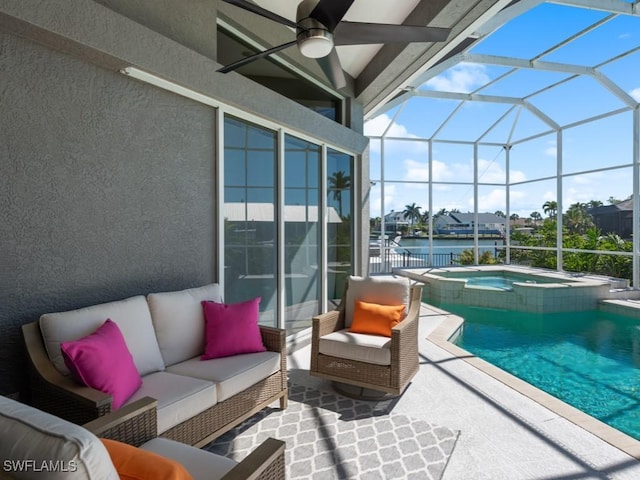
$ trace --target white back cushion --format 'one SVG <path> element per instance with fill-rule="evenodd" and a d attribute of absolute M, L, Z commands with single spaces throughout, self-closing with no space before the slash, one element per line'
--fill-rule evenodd
<path fill-rule="evenodd" d="M 219 284 L 211 284 L 202 287 L 171 292 L 155 293 L 148 295 L 147 299 L 153 323 L 162 355 L 167 366 L 201 355 L 204 351 L 205 335 L 205 323 L 203 309 L 201 302 L 205 300 L 222 303 L 221 290 Z"/>
<path fill-rule="evenodd" d="M 114 321 L 120 328 L 137 369 L 141 376 L 158 371 L 164 370 L 164 363 L 159 349 L 148 306 L 144 296 L 137 296 L 125 300 L 96 305 L 72 311 L 45 314 L 40 317 L 40 327 L 47 352 L 50 359 L 56 368 L 65 375 L 70 374 L 64 363 L 59 344 L 64 341 L 73 341 L 92 333 L 108 319 Z"/>
<path fill-rule="evenodd" d="M 355 305 L 356 300 L 383 305 L 405 305 L 405 314 L 406 316 L 410 295 L 410 283 L 408 277 L 366 277 L 350 276 L 348 286 L 345 310 L 345 326 L 350 327 L 352 322 Z"/>
<path fill-rule="evenodd" d="M 100 440 L 86 429 L 39 410 L 4 397 L 0 396 L 0 455 L 3 470 L 13 478 L 38 480 L 45 479 L 91 479 L 119 480 L 119 478 L 106 449 Z"/>

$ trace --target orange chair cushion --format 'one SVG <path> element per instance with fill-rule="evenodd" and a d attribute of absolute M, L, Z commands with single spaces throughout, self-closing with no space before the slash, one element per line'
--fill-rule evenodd
<path fill-rule="evenodd" d="M 193 478 L 183 465 L 171 459 L 164 457 L 152 452 L 143 450 L 124 443 L 112 440 L 102 438 L 100 439 L 105 446 L 110 456 L 116 470 L 122 480 L 193 480 Z"/>
<path fill-rule="evenodd" d="M 349 331 L 353 333 L 359 333 L 391 337 L 391 329 L 402 321 L 405 310 L 405 305 L 382 305 L 360 301 L 355 301 L 355 306 L 352 324 Z"/>

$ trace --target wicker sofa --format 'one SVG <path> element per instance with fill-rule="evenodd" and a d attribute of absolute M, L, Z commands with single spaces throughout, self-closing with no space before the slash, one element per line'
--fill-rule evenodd
<path fill-rule="evenodd" d="M 70 375 L 60 351 L 60 342 L 81 338 L 92 332 L 108 318 L 119 326 L 136 367 L 142 378 L 142 385 L 124 405 L 131 404 L 145 397 L 157 399 L 156 424 L 158 436 L 201 447 L 277 400 L 281 408 L 286 408 L 288 396 L 286 369 L 285 331 L 260 325 L 260 331 L 266 351 L 200 361 L 204 348 L 204 319 L 201 300 L 222 301 L 218 284 L 212 284 L 203 287 L 173 292 L 154 293 L 76 310 L 42 315 L 39 321 L 24 325 L 22 329 L 28 358 L 32 403 L 35 407 L 78 424 L 85 424 L 112 411 L 112 396 L 79 384 Z"/>
<path fill-rule="evenodd" d="M 76 425 L 32 407 L 0 396 L 0 430 L 4 433 L 0 446 L 0 457 L 4 460 L 0 478 L 45 478 L 86 479 L 90 478 L 115 479 L 119 477 L 157 479 L 159 474 L 167 478 L 177 462 L 178 470 L 182 466 L 196 480 L 241 480 L 245 479 L 270 480 L 280 480 L 285 478 L 284 452 L 285 443 L 269 437 L 240 462 L 170 440 L 156 437 L 156 401 L 150 398 L 141 399 L 82 426 Z M 98 438 L 123 442 L 136 448 L 125 447 L 125 451 L 129 456 L 123 459 Z M 43 462 L 51 466 L 46 470 L 36 471 L 42 468 Z"/>

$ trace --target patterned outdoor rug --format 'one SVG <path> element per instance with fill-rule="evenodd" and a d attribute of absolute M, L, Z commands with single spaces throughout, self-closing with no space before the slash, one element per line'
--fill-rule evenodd
<path fill-rule="evenodd" d="M 367 402 L 350 399 L 331 392 L 323 392 L 306 387 L 292 384 L 289 391 L 289 407 L 284 411 L 269 407 L 205 447 L 209 451 L 240 460 L 269 436 L 286 441 L 286 452 L 285 457 L 288 479 L 315 479 L 319 480 L 340 479 L 441 479 L 460 432 L 408 417 L 402 414 L 388 413 L 394 401 Z"/>

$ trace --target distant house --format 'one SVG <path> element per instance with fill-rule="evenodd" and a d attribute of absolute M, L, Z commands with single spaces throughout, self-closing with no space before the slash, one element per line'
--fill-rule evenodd
<path fill-rule="evenodd" d="M 614 205 L 608 205 L 596 207 L 588 210 L 592 217 L 597 228 L 601 230 L 603 234 L 614 233 L 625 239 L 631 239 L 633 230 L 633 197 Z"/>
<path fill-rule="evenodd" d="M 394 233 L 409 225 L 409 223 L 404 216 L 404 212 L 400 211 L 396 212 L 392 210 L 392 211 L 384 216 L 385 230 L 386 233 Z"/>
<path fill-rule="evenodd" d="M 475 214 L 468 212 L 466 213 L 450 213 L 447 215 L 441 215 L 436 218 L 434 222 L 434 233 L 444 235 L 469 235 L 474 233 L 474 220 Z M 490 213 L 478 213 L 477 222 L 478 220 L 478 233 L 481 235 L 504 235 L 506 218 Z"/>

